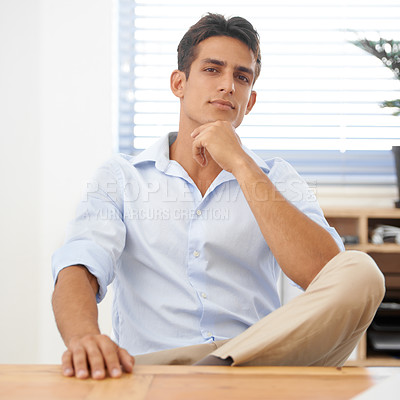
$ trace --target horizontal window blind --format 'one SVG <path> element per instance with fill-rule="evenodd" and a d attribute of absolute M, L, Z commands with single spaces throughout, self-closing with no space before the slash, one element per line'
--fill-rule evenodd
<path fill-rule="evenodd" d="M 306 0 L 302 2 L 293 0 L 249 0 L 245 3 L 235 0 L 192 2 L 184 0 L 163 1 L 159 0 L 119 0 L 119 148 L 122 152 L 133 153 L 148 147 L 160 136 L 170 131 L 178 131 L 179 103 L 169 89 L 169 75 L 176 67 L 176 48 L 181 38 L 188 28 L 207 12 L 215 12 L 230 16 L 238 15 L 247 18 L 255 27 L 261 36 L 262 64 L 261 75 L 254 87 L 258 94 L 256 105 L 237 130 L 246 146 L 261 153 L 265 157 L 277 155 L 282 156 L 294 165 L 300 173 L 321 183 L 391 184 L 395 182 L 393 157 L 390 150 L 393 145 L 400 145 L 400 118 L 392 115 L 393 109 L 379 107 L 383 101 L 400 98 L 400 82 L 388 68 L 384 67 L 381 61 L 352 44 L 352 40 L 365 37 L 372 39 L 381 38 L 400 40 L 400 4 L 398 0 Z"/>

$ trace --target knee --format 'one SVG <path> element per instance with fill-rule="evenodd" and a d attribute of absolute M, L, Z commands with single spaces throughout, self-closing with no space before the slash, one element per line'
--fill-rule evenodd
<path fill-rule="evenodd" d="M 346 281 L 344 287 L 346 291 L 346 297 L 348 297 L 350 301 L 364 302 L 368 303 L 377 308 L 381 302 L 385 294 L 385 281 L 382 273 L 373 259 L 368 254 L 358 251 L 347 251 L 340 254 L 342 259 L 340 263 L 343 268 L 342 282 Z"/>

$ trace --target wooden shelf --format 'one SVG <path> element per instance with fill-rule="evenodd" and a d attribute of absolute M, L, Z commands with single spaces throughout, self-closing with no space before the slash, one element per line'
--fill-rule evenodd
<path fill-rule="evenodd" d="M 386 356 L 388 357 L 383 357 L 372 356 L 374 357 L 369 357 L 363 360 L 356 359 L 354 360 L 348 360 L 345 364 L 345 366 L 369 367 L 376 367 L 380 366 L 391 367 L 400 367 L 400 359 L 399 359 L 392 357 Z"/>
<path fill-rule="evenodd" d="M 400 253 L 400 245 L 393 243 L 385 243 L 381 245 L 377 245 L 370 243 L 365 244 L 351 245 L 346 246 L 346 249 L 351 250 L 351 249 L 356 250 L 358 250 L 369 253 Z"/>
<path fill-rule="evenodd" d="M 324 208 L 324 212 L 326 216 L 328 215 L 332 217 L 347 217 L 358 218 L 362 217 L 373 218 L 389 218 L 400 219 L 400 209 L 394 208 L 332 208 Z"/>
<path fill-rule="evenodd" d="M 366 208 L 356 209 L 350 208 L 344 209 L 340 208 L 328 208 L 324 210 L 325 216 L 331 226 L 335 228 L 340 236 L 354 236 L 358 238 L 358 244 L 351 245 L 347 245 L 345 249 L 352 250 L 358 250 L 368 253 L 376 262 L 379 267 L 385 275 L 387 292 L 395 295 L 400 300 L 400 245 L 395 243 L 373 244 L 370 239 L 372 230 L 379 225 L 391 225 L 400 227 L 400 209 L 376 208 Z M 347 361 L 345 366 L 393 366 L 400 367 L 400 359 L 388 356 L 376 354 L 370 354 L 367 350 L 367 337 L 365 334 L 358 346 L 356 359 Z"/>

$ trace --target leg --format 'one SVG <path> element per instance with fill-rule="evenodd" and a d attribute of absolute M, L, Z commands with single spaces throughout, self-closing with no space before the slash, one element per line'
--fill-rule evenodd
<path fill-rule="evenodd" d="M 322 269 L 304 293 L 273 312 L 236 337 L 232 339 L 211 354 L 224 359 L 230 356 L 234 361 L 233 365 L 316 365 L 339 366 L 344 363 L 370 324 L 384 295 L 384 278 L 374 261 L 366 254 L 356 251 L 347 251 L 337 255 Z"/>
<path fill-rule="evenodd" d="M 223 340 L 210 343 L 196 345 L 176 348 L 141 355 L 135 356 L 135 364 L 142 365 L 192 365 L 209 354 L 217 349 L 229 340 Z"/>

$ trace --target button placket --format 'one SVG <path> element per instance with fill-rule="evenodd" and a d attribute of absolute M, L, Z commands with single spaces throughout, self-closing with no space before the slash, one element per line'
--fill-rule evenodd
<path fill-rule="evenodd" d="M 196 291 L 202 310 L 202 315 L 200 319 L 200 331 L 203 338 L 208 342 L 214 340 L 213 326 L 208 320 L 208 316 L 210 309 L 210 305 L 208 297 L 208 293 L 204 291 L 205 287 L 205 270 L 206 262 L 203 258 L 203 248 L 205 237 L 201 235 L 203 227 L 203 219 L 206 215 L 204 213 L 207 200 L 204 198 L 194 206 L 191 216 L 190 229 L 190 241 L 189 239 L 190 252 L 189 265 L 188 265 L 191 284 Z"/>
<path fill-rule="evenodd" d="M 208 331 L 205 333 L 206 338 L 208 339 L 213 337 L 213 336 L 212 332 Z"/>

